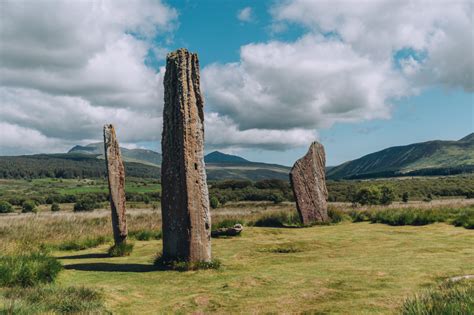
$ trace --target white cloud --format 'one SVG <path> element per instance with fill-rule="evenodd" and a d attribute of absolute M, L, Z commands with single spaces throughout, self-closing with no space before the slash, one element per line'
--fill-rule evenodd
<path fill-rule="evenodd" d="M 246 7 L 238 11 L 237 16 L 238 20 L 239 20 L 242 22 L 251 22 L 254 20 L 254 16 L 253 11 L 251 7 Z"/>
<path fill-rule="evenodd" d="M 138 2 L 102 0 L 96 1 L 1 1 L 2 17 L 0 24 L 0 117 L 3 141 L 11 141 L 5 138 L 16 139 L 13 131 L 34 133 L 36 138 L 54 139 L 53 144 L 38 147 L 45 151 L 75 142 L 100 139 L 103 123 L 115 122 L 122 141 L 158 141 L 161 133 L 161 120 L 164 67 L 158 73 L 144 64 L 150 54 L 162 58 L 164 48 L 153 45 L 156 36 L 165 36 L 175 28 L 177 12 L 159 1 L 143 0 Z M 18 153 L 30 152 L 26 143 L 17 149 Z M 0 145 L 2 155 L 12 151 L 5 146 Z"/>

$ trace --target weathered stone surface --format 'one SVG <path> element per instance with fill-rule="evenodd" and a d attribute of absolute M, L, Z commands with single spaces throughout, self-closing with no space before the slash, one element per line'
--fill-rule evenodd
<path fill-rule="evenodd" d="M 114 240 L 116 245 L 126 241 L 127 235 L 128 234 L 126 220 L 125 187 L 125 172 L 118 143 L 113 125 L 107 123 L 104 127 L 104 146 L 105 156 L 108 178 L 108 183 L 110 195 L 111 212 Z"/>
<path fill-rule="evenodd" d="M 309 225 L 315 222 L 324 222 L 328 221 L 327 206 L 327 200 L 328 194 L 325 179 L 325 153 L 324 148 L 319 142 L 313 142 L 310 147 L 306 155 L 298 160 L 294 165 L 290 173 L 290 179 L 301 221 L 305 225 Z"/>
<path fill-rule="evenodd" d="M 162 150 L 162 206 L 163 258 L 167 260 L 182 260 L 192 262 L 211 260 L 211 248 L 210 231 L 211 223 L 209 207 L 209 200 L 204 161 L 204 121 L 203 100 L 200 89 L 199 63 L 197 54 L 189 52 L 185 49 L 181 49 L 168 54 L 164 83 L 165 93 L 163 117 Z"/>
<path fill-rule="evenodd" d="M 240 235 L 240 234 L 243 230 L 243 226 L 240 224 L 236 224 L 232 227 L 226 228 L 220 228 L 212 231 L 211 234 L 212 237 L 229 236 L 235 236 Z"/>

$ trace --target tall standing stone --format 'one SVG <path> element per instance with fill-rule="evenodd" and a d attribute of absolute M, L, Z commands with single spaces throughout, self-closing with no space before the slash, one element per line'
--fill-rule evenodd
<path fill-rule="evenodd" d="M 294 165 L 290 173 L 290 179 L 296 202 L 298 211 L 301 221 L 305 225 L 309 225 L 315 222 L 328 222 L 327 205 L 327 200 L 328 194 L 325 179 L 325 151 L 323 146 L 317 142 L 313 142 L 310 147 L 306 155 L 298 160 Z"/>
<path fill-rule="evenodd" d="M 128 234 L 126 220 L 125 193 L 125 172 L 118 143 L 113 125 L 107 123 L 104 127 L 104 147 L 108 178 L 108 182 L 110 197 L 112 223 L 115 246 L 125 242 Z"/>
<path fill-rule="evenodd" d="M 197 54 L 189 52 L 185 49 L 181 49 L 168 54 L 164 83 L 165 95 L 164 100 L 162 146 L 162 206 L 163 260 L 181 260 L 190 262 L 211 261 L 211 244 L 209 200 L 204 161 L 204 122 L 203 99 L 200 89 L 199 63 Z"/>

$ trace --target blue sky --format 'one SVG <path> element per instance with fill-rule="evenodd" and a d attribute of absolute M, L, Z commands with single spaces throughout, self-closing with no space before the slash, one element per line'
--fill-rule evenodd
<path fill-rule="evenodd" d="M 103 123 L 115 123 L 121 145 L 128 147 L 145 147 L 159 151 L 162 123 L 164 59 L 167 52 L 183 47 L 198 53 L 201 65 L 201 79 L 206 101 L 206 152 L 217 150 L 240 155 L 251 160 L 290 165 L 305 153 L 311 141 L 317 139 L 325 145 L 328 165 L 335 165 L 387 147 L 437 139 L 456 140 L 474 131 L 473 31 L 472 6 L 469 1 L 433 2 L 427 11 L 422 0 L 364 2 L 308 0 L 233 1 L 211 0 L 70 2 L 62 0 L 39 0 L 23 6 L 14 1 L 5 1 L 2 8 L 5 18 L 0 21 L 0 37 L 6 48 L 0 51 L 0 155 L 63 152 L 74 145 L 100 141 Z M 46 17 L 36 12 L 51 12 Z"/>

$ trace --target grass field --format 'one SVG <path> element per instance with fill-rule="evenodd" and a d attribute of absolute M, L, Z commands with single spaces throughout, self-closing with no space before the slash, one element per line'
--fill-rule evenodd
<path fill-rule="evenodd" d="M 394 227 L 381 224 L 343 222 L 334 225 L 305 228 L 270 228 L 246 227 L 241 237 L 213 240 L 213 255 L 223 263 L 221 269 L 182 272 L 174 271 L 157 271 L 152 262 L 161 249 L 161 240 L 137 241 L 130 257 L 108 258 L 105 254 L 111 243 L 80 251 L 52 251 L 65 266 L 57 281 L 57 287 L 83 286 L 103 292 L 106 308 L 116 314 L 188 313 L 193 312 L 242 313 L 297 312 L 355 314 L 398 314 L 405 299 L 452 276 L 474 274 L 474 231 L 442 223 L 420 226 L 406 226 Z M 104 210 L 85 214 L 63 213 L 51 214 L 0 216 L 0 237 L 3 243 L 57 243 L 69 238 L 110 235 L 110 224 Z M 252 204 L 239 204 L 214 211 L 213 216 L 214 221 L 238 217 L 250 220 L 267 213 L 284 210 L 293 211 L 290 205 Z M 137 209 L 130 211 L 129 224 L 131 230 L 148 229 L 159 229 L 159 211 Z M 0 310 L 12 302 L 0 298 Z"/>

